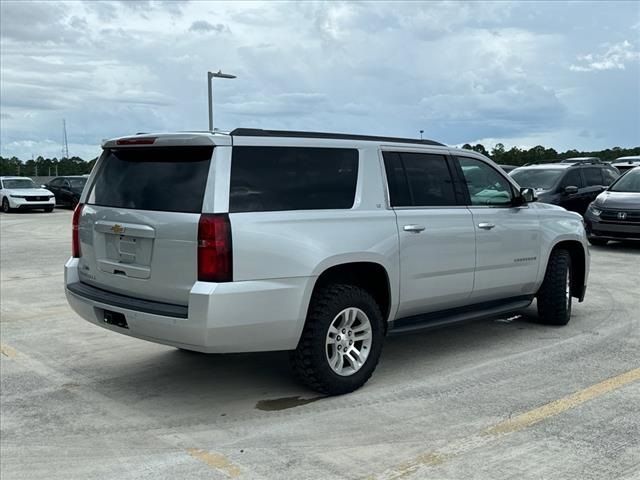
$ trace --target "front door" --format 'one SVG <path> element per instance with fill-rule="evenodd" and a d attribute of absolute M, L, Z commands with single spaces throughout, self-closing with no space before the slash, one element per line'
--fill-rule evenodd
<path fill-rule="evenodd" d="M 476 233 L 476 263 L 472 303 L 505 299 L 534 293 L 540 259 L 540 224 L 536 210 L 526 205 L 516 206 L 514 200 L 517 195 L 514 188 L 504 175 L 488 163 L 480 159 L 467 157 L 457 157 L 458 166 L 468 190 L 468 208 L 473 217 L 473 222 Z"/>
<path fill-rule="evenodd" d="M 400 302 L 397 317 L 404 317 L 457 307 L 466 304 L 472 291 L 475 257 L 475 234 L 472 215 L 461 203 L 452 180 L 450 159 L 442 154 L 405 151 L 384 151 L 384 155 L 391 205 L 395 212 L 399 234 L 400 256 Z"/>

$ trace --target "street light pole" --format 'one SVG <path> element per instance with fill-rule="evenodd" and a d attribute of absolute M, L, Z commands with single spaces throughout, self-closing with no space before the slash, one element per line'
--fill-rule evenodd
<path fill-rule="evenodd" d="M 213 105 L 212 82 L 213 78 L 219 78 L 234 79 L 237 77 L 234 75 L 222 73 L 220 69 L 218 72 L 207 72 L 208 76 L 208 88 L 209 126 L 209 130 L 213 131 Z"/>

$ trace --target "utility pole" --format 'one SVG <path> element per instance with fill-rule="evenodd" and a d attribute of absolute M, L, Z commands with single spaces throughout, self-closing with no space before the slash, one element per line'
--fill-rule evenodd
<path fill-rule="evenodd" d="M 63 152 L 64 158 L 69 158 L 68 145 L 67 136 L 66 125 L 66 121 L 67 120 L 63 119 L 63 133 L 64 147 Z"/>

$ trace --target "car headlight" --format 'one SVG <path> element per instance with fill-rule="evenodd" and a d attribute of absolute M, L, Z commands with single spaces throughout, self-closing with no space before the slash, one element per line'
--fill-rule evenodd
<path fill-rule="evenodd" d="M 599 217 L 601 216 L 602 210 L 594 206 L 591 206 L 590 209 L 590 211 L 594 216 Z"/>
<path fill-rule="evenodd" d="M 21 195 L 15 195 L 11 194 L 10 197 L 15 198 L 20 198 L 22 199 L 27 198 L 25 196 Z"/>

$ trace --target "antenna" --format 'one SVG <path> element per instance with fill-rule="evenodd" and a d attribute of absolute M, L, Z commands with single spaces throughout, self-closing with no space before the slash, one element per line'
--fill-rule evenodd
<path fill-rule="evenodd" d="M 64 157 L 65 158 L 69 159 L 68 145 L 67 136 L 66 125 L 66 121 L 67 120 L 63 119 L 63 135 L 64 145 L 62 153 L 63 153 Z"/>

